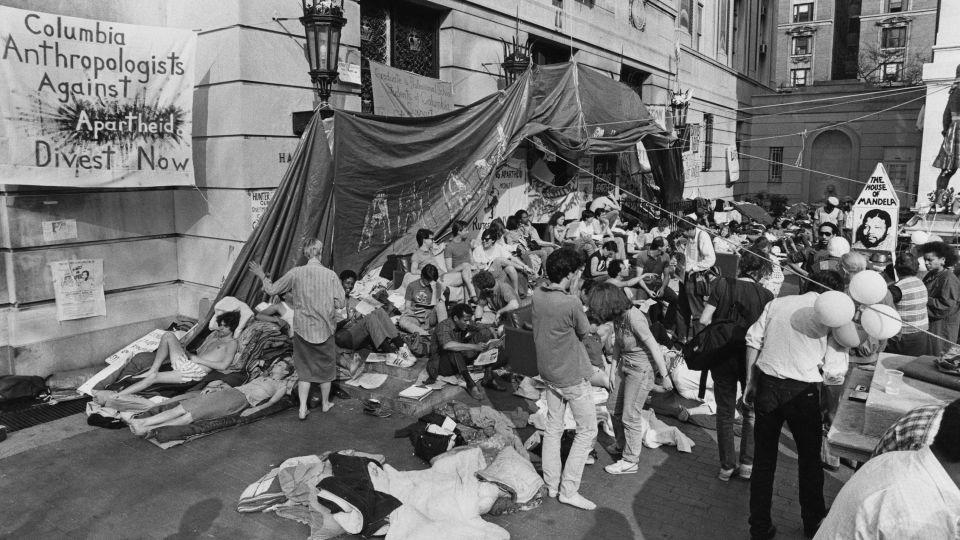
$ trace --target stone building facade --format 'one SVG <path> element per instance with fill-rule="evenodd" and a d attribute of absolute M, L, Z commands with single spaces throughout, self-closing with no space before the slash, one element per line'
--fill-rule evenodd
<path fill-rule="evenodd" d="M 195 317 L 216 292 L 251 230 L 252 199 L 277 186 L 296 147 L 294 113 L 313 109 L 314 96 L 307 73 L 299 3 L 276 0 L 127 2 L 120 0 L 0 0 L 0 5 L 92 19 L 194 30 L 198 36 L 193 117 L 193 141 L 196 187 L 180 188 L 70 190 L 0 185 L 0 241 L 4 250 L 0 287 L 0 373 L 45 374 L 97 364 L 124 345 L 180 315 Z M 466 105 L 501 88 L 502 41 L 516 38 L 532 47 L 534 58 L 539 64 L 575 60 L 633 85 L 655 112 L 664 114 L 673 89 L 693 90 L 689 122 L 703 125 L 697 151 L 703 164 L 688 185 L 688 196 L 730 197 L 724 153 L 749 126 L 739 111 L 775 82 L 776 44 L 774 38 L 777 5 L 774 0 L 459 0 L 408 1 L 346 0 L 340 61 L 355 71 L 366 57 L 452 83 L 456 105 Z M 57 322 L 48 262 L 84 258 L 103 259 L 107 316 Z M 345 76 L 334 88 L 332 106 L 356 111 L 370 106 L 365 70 L 357 82 Z M 54 219 L 76 219 L 77 239 L 45 243 L 39 223 Z"/>

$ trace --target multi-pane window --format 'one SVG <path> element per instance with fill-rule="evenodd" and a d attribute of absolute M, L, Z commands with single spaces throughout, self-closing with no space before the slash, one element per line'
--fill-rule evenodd
<path fill-rule="evenodd" d="M 907 28 L 904 26 L 898 27 L 882 28 L 881 33 L 881 47 L 885 49 L 894 48 L 903 48 L 906 46 Z"/>
<path fill-rule="evenodd" d="M 887 7 L 887 12 L 891 13 L 895 13 L 905 11 L 907 8 L 907 0 L 888 0 Z"/>
<path fill-rule="evenodd" d="M 783 166 L 783 147 L 769 147 L 769 181 L 773 183 L 778 183 L 782 182 Z"/>
<path fill-rule="evenodd" d="M 882 80 L 888 82 L 893 82 L 900 81 L 903 76 L 903 62 L 889 62 L 882 65 Z"/>
<path fill-rule="evenodd" d="M 704 143 L 703 162 L 702 170 L 707 171 L 711 170 L 712 162 L 712 150 L 714 139 L 714 115 L 708 113 L 703 115 L 704 123 L 703 139 Z"/>
<path fill-rule="evenodd" d="M 373 101 L 369 61 L 375 61 L 428 77 L 439 78 L 439 28 L 442 13 L 401 1 L 365 0 L 361 8 L 361 98 L 363 111 L 373 112 Z"/>
<path fill-rule="evenodd" d="M 811 54 L 812 36 L 794 36 L 792 39 L 792 55 L 807 55 Z"/>
<path fill-rule="evenodd" d="M 809 68 L 802 68 L 798 69 L 791 69 L 791 85 L 797 87 L 808 86 L 809 71 L 810 72 Z"/>
<path fill-rule="evenodd" d="M 808 3 L 798 4 L 793 6 L 793 23 L 804 22 L 808 22 L 813 20 L 813 2 Z"/>

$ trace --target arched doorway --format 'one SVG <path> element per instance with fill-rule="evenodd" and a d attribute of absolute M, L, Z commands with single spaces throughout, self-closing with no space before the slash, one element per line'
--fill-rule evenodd
<path fill-rule="evenodd" d="M 856 164 L 851 139 L 846 133 L 838 130 L 829 130 L 818 135 L 812 144 L 809 168 L 826 174 L 809 173 L 810 182 L 807 197 L 809 202 L 816 203 L 829 196 L 834 196 L 841 198 L 848 195 L 855 196 L 855 186 L 852 182 L 827 175 L 833 175 L 845 178 L 850 178 Z"/>

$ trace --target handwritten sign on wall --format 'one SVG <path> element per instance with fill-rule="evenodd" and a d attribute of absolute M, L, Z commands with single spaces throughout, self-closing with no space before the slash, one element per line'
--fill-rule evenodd
<path fill-rule="evenodd" d="M 390 67 L 370 60 L 371 79 L 375 114 L 386 116 L 417 117 L 437 115 L 455 109 L 451 83 Z"/>

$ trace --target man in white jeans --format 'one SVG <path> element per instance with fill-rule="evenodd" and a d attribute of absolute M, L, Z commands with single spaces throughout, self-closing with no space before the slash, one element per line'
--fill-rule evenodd
<path fill-rule="evenodd" d="M 588 380 L 593 371 L 581 338 L 592 330 L 578 296 L 570 293 L 572 285 L 575 293 L 583 263 L 574 248 L 564 247 L 550 254 L 545 262 L 546 273 L 550 283 L 537 289 L 533 294 L 532 316 L 538 369 L 541 377 L 548 386 L 547 399 L 548 412 L 543 442 L 542 459 L 543 475 L 550 496 L 557 496 L 560 502 L 586 510 L 593 510 L 597 506 L 579 493 L 582 471 L 598 433 L 596 410 Z M 561 463 L 560 442 L 564 427 L 564 412 L 569 405 L 576 424 L 576 434 L 564 467 Z"/>

